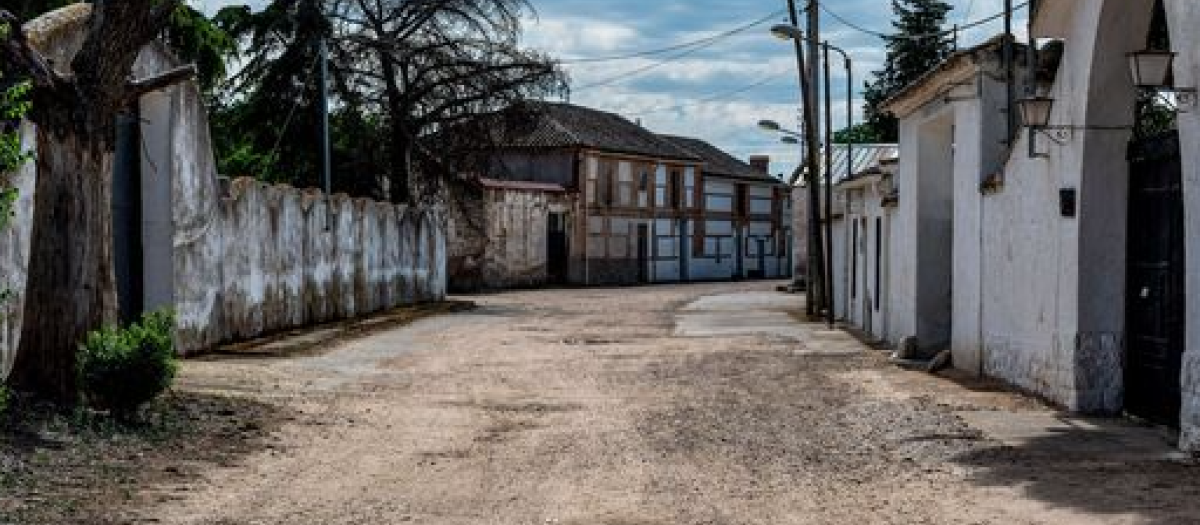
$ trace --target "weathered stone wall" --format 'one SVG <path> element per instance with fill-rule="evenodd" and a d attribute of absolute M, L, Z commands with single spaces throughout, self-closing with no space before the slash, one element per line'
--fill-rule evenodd
<path fill-rule="evenodd" d="M 19 192 L 14 208 L 14 214 L 8 227 L 0 230 L 0 296 L 7 294 L 7 299 L 0 297 L 0 379 L 6 378 L 13 365 L 19 343 L 24 293 L 32 227 L 33 203 L 36 175 L 35 163 L 29 162 L 18 172 L 6 175 L 3 181 Z M 23 146 L 28 150 L 32 149 L 35 133 L 33 126 L 27 123 L 21 129 Z"/>
<path fill-rule="evenodd" d="M 445 247 L 443 221 L 439 211 L 413 209 L 339 195 L 327 199 L 320 192 L 266 185 L 249 178 L 225 183 L 214 227 L 208 234 L 213 242 L 177 243 L 176 259 L 191 261 L 176 268 L 177 304 L 181 352 L 196 352 L 221 342 L 241 340 L 295 327 L 354 317 L 406 304 L 440 300 L 445 297 Z"/>
<path fill-rule="evenodd" d="M 191 81 L 147 95 L 140 100 L 143 206 L 142 226 L 144 303 L 148 309 L 171 308 L 177 315 L 176 344 L 181 353 L 196 353 L 223 342 L 253 337 L 280 330 L 361 315 L 401 305 L 445 298 L 446 224 L 439 209 L 419 210 L 339 196 L 326 199 L 323 194 L 241 180 L 220 184 L 204 104 L 198 87 Z M 0 306 L 0 380 L 8 375 L 16 354 L 32 225 L 35 163 L 28 164 L 12 181 L 21 190 L 12 227 L 0 233 L 0 289 L 11 288 L 14 296 Z M 91 4 L 76 4 L 38 18 L 25 26 L 31 43 L 62 68 L 78 50 Z M 147 77 L 182 64 L 157 42 L 144 49 L 134 67 L 134 77 Z M 28 124 L 21 130 L 28 149 L 35 149 L 35 128 Z"/>
<path fill-rule="evenodd" d="M 549 280 L 548 241 L 550 213 L 564 213 L 570 229 L 573 198 L 568 193 L 502 188 L 487 188 L 455 208 L 448 235 L 448 242 L 450 246 L 449 285 L 456 290 L 503 289 L 546 285 Z"/>
<path fill-rule="evenodd" d="M 549 277 L 548 247 L 549 243 L 549 218 L 551 213 L 566 213 L 570 208 L 570 199 L 565 194 L 501 189 L 488 189 L 485 194 L 489 247 L 484 257 L 483 275 L 485 287 L 492 288 L 532 287 L 547 284 Z"/>

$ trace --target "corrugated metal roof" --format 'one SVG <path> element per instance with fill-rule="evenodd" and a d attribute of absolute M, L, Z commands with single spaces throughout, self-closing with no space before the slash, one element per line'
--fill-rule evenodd
<path fill-rule="evenodd" d="M 898 158 L 899 146 L 895 144 L 856 144 L 852 145 L 834 144 L 832 152 L 833 159 L 832 166 L 832 173 L 835 184 L 847 179 L 847 173 L 857 176 L 872 168 L 876 168 L 882 160 Z M 821 160 L 822 174 L 824 169 L 824 156 Z M 847 169 L 847 163 L 851 163 L 849 173 Z"/>

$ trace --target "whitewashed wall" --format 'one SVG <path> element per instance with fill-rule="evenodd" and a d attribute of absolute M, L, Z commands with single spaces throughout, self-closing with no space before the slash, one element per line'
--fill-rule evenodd
<path fill-rule="evenodd" d="M 1028 156 L 1030 133 L 1023 129 L 1011 150 L 1002 145 L 1004 91 L 986 73 L 978 97 L 968 97 L 949 104 L 939 98 L 903 120 L 899 210 L 893 233 L 892 340 L 920 331 L 918 310 L 920 255 L 912 253 L 912 240 L 928 233 L 918 224 L 919 208 L 929 198 L 916 180 L 951 157 L 927 158 L 921 144 L 928 141 L 926 123 L 947 117 L 953 119 L 953 238 L 951 254 L 933 254 L 953 261 L 952 346 L 957 367 L 998 377 L 1045 396 L 1075 411 L 1111 413 L 1122 408 L 1122 344 L 1124 328 L 1125 244 L 1128 165 L 1126 155 L 1134 96 L 1125 55 L 1142 47 L 1150 12 L 1149 4 L 1115 1 L 1074 2 L 1060 35 L 1067 50 L 1050 96 L 1057 101 L 1051 123 L 1072 128 L 1056 142 L 1038 135 L 1036 148 L 1046 156 Z M 1067 218 L 1060 213 L 1059 194 L 1062 189 L 1078 190 L 1078 215 Z M 979 183 L 985 175 L 1003 171 L 1003 186 L 998 191 L 981 197 Z"/>
<path fill-rule="evenodd" d="M 24 305 L 24 288 L 26 280 L 34 208 L 33 203 L 37 167 L 31 161 L 17 172 L 5 176 L 5 182 L 20 193 L 14 207 L 14 214 L 8 227 L 0 230 L 0 296 L 7 291 L 9 297 L 0 303 L 0 380 L 8 376 L 14 363 L 20 338 L 21 321 Z M 32 125 L 26 123 L 21 130 L 23 148 L 29 151 L 34 147 L 35 131 Z"/>
<path fill-rule="evenodd" d="M 176 267 L 175 288 L 181 352 L 198 352 L 219 343 L 240 340 L 291 328 L 364 315 L 403 305 L 443 299 L 445 294 L 445 242 L 441 214 L 339 195 L 327 199 L 317 191 L 304 191 L 285 186 L 269 186 L 250 179 L 240 179 L 228 184 L 228 190 L 221 198 L 215 226 L 199 238 L 181 239 L 175 249 L 176 259 L 190 262 Z"/>
<path fill-rule="evenodd" d="M 1181 428 L 1180 447 L 1190 451 L 1200 451 L 1200 306 L 1195 303 L 1196 290 L 1200 290 L 1200 111 L 1193 109 L 1179 113 L 1178 120 L 1182 149 L 1183 182 L 1186 242 L 1186 285 L 1189 301 L 1186 310 L 1186 349 L 1183 359 Z M 1176 86 L 1189 87 L 1200 87 L 1200 33 L 1194 29 L 1200 26 L 1200 4 L 1192 0 L 1166 0 L 1164 4 L 1167 11 L 1173 49 L 1180 54 L 1174 68 Z"/>
<path fill-rule="evenodd" d="M 182 354 L 202 351 L 216 344 L 298 326 L 360 315 L 399 305 L 438 300 L 445 297 L 445 221 L 439 209 L 420 210 L 334 196 L 330 214 L 323 195 L 285 187 L 270 187 L 248 180 L 234 181 L 224 193 L 218 181 L 205 110 L 197 85 L 188 83 L 146 96 L 141 100 L 144 274 L 146 307 L 174 309 L 178 318 L 177 345 Z M 12 228 L 0 233 L 0 286 L 14 289 L 16 296 L 0 307 L 0 379 L 9 373 L 19 344 L 21 304 L 32 222 L 35 168 L 31 162 L 14 180 L 21 191 Z M 78 48 L 91 5 L 76 4 L 43 16 L 25 26 L 33 43 L 60 65 L 68 63 Z M 154 44 L 143 50 L 134 68 L 135 77 L 144 77 L 181 65 L 162 45 Z M 34 127 L 27 125 L 22 129 L 25 143 L 33 149 Z"/>

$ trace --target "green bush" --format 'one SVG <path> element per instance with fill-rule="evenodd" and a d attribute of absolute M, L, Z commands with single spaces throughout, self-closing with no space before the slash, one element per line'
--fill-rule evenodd
<path fill-rule="evenodd" d="M 3 419 L 7 412 L 11 397 L 9 388 L 4 383 L 0 383 L 0 419 Z"/>
<path fill-rule="evenodd" d="M 158 312 L 145 315 L 140 321 L 125 328 L 106 328 L 90 333 L 81 348 L 77 368 L 80 389 L 85 403 L 91 407 L 109 411 L 115 416 L 126 419 L 136 415 L 138 409 L 170 387 L 177 370 L 177 361 L 173 341 L 174 318 L 170 313 Z"/>

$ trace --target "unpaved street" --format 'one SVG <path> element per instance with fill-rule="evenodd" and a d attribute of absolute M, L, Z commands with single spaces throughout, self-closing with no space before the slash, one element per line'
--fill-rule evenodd
<path fill-rule="evenodd" d="M 965 385 L 891 367 L 882 353 L 864 347 L 845 334 L 798 323 L 790 314 L 800 299 L 772 292 L 774 283 L 616 289 L 520 292 L 472 298 L 480 307 L 350 341 L 313 357 L 227 356 L 187 363 L 182 389 L 253 398 L 290 414 L 266 447 L 225 465 L 189 465 L 179 483 L 156 484 L 122 520 L 175 524 L 523 524 L 620 525 L 870 523 L 1020 524 L 1027 523 L 1200 523 L 1200 472 L 1187 459 L 1174 457 L 1153 430 L 1064 425 L 1061 429 L 1022 436 L 1003 417 L 1032 426 L 1059 420 L 1039 403 L 983 385 Z M 1002 437 L 985 433 L 990 423 Z"/>

